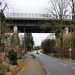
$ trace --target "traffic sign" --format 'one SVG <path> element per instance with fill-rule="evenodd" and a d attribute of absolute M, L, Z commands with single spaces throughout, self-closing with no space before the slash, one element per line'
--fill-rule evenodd
<path fill-rule="evenodd" d="M 72 51 L 72 48 L 69 48 L 69 51 Z"/>

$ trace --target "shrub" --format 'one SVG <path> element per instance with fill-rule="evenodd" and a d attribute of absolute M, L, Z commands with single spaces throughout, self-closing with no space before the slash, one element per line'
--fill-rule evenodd
<path fill-rule="evenodd" d="M 42 41 L 41 46 L 44 51 L 44 53 L 50 53 L 54 52 L 55 40 L 48 39 L 44 39 L 46 40 Z"/>
<path fill-rule="evenodd" d="M 17 51 L 16 53 L 13 49 L 9 51 L 8 54 L 9 61 L 14 65 L 18 64 L 17 63 Z"/>
<path fill-rule="evenodd" d="M 64 34 L 63 37 L 63 50 L 64 56 L 65 58 L 69 58 L 69 54 L 70 42 L 72 42 L 72 37 L 71 33 L 67 34 Z M 56 42 L 55 49 L 58 54 L 61 55 L 62 54 L 61 47 L 61 41 L 58 37 L 56 40 Z M 72 55 L 73 57 L 73 54 Z"/>

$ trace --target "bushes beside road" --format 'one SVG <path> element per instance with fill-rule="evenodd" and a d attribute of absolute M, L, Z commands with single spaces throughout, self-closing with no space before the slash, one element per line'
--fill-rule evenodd
<path fill-rule="evenodd" d="M 46 40 L 42 41 L 41 46 L 45 54 L 46 53 L 51 53 L 55 52 L 54 47 L 56 43 L 56 41 L 54 40 L 48 39 L 44 39 Z"/>
<path fill-rule="evenodd" d="M 57 40 L 45 39 L 46 40 L 42 41 L 41 46 L 43 50 L 43 52 L 49 54 L 49 55 L 52 54 L 52 56 L 58 57 L 62 57 L 62 51 L 63 53 L 63 58 L 68 58 L 69 60 L 70 56 L 70 52 L 69 50 L 70 46 L 72 49 L 71 53 L 71 57 L 73 60 L 75 55 L 74 52 L 75 54 L 75 49 L 73 49 L 73 43 L 71 42 L 73 42 L 72 38 L 72 34 L 70 33 L 68 34 L 64 34 L 63 37 L 63 50 L 61 50 L 61 42 L 60 38 L 55 39 Z"/>

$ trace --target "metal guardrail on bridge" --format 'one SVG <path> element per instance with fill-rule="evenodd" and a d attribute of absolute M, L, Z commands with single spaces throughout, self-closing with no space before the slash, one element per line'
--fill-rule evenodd
<path fill-rule="evenodd" d="M 31 19 L 56 19 L 58 17 L 59 20 L 59 16 L 51 14 L 42 14 L 30 13 L 6 13 L 5 16 L 7 18 L 11 18 L 24 19 L 28 19 L 26 18 Z M 63 16 L 63 19 L 72 19 L 72 15 L 65 15 L 67 16 Z"/>

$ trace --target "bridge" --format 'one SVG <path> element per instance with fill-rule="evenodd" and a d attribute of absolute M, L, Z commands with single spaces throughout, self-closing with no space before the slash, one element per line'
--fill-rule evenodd
<path fill-rule="evenodd" d="M 24 32 L 24 28 L 26 28 L 26 32 L 29 33 L 38 33 L 42 32 L 42 29 L 41 31 L 40 26 L 44 24 L 44 22 L 54 22 L 55 21 L 54 17 L 55 19 L 57 16 L 56 15 L 48 14 L 40 14 L 26 13 L 7 13 L 6 15 L 5 13 L 6 20 L 8 24 L 8 27 L 9 25 L 11 29 L 15 26 L 17 26 L 19 31 Z M 67 15 L 65 16 L 63 16 L 65 24 L 67 23 L 65 22 L 71 21 L 72 17 L 70 14 L 69 16 Z M 59 15 L 58 17 L 59 18 Z M 67 19 L 67 20 L 66 21 L 66 19 Z"/>

